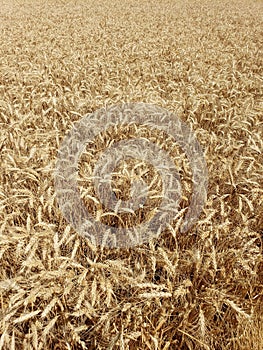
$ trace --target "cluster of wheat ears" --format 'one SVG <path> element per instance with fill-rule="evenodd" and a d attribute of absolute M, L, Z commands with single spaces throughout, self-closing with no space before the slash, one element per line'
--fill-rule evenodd
<path fill-rule="evenodd" d="M 63 1 L 12 0 L 8 2 L 0 1 L 0 313 L 0 349 L 11 350 L 29 349 L 168 350 L 222 350 L 259 350 L 263 348 L 263 262 L 262 258 L 263 208 L 263 185 L 262 148 L 263 144 L 262 23 L 263 2 L 258 0 L 146 1 L 133 0 Z M 209 176 L 207 200 L 199 219 L 188 232 L 182 234 L 179 229 L 181 217 L 176 219 L 157 237 L 136 247 L 111 249 L 96 245 L 78 233 L 65 219 L 57 203 L 53 176 L 59 147 L 68 131 L 84 116 L 105 106 L 121 104 L 128 102 L 143 102 L 160 106 L 174 113 L 192 128 L 203 149 Z M 96 155 L 117 139 L 134 136 L 138 126 L 124 127 L 113 126 L 89 144 L 79 161 L 79 190 L 84 202 L 96 219 L 111 225 L 133 225 L 147 219 L 147 213 L 159 205 L 162 183 L 154 167 L 135 159 L 121 163 L 113 178 L 116 197 L 129 199 L 132 177 L 142 177 L 152 188 L 152 197 L 146 204 L 147 211 L 140 210 L 135 216 L 111 216 L 99 205 L 92 189 L 90 172 L 96 161 Z M 163 133 L 154 135 L 142 125 L 141 134 L 144 139 L 157 139 L 166 146 L 179 170 L 183 192 L 179 210 L 188 209 L 193 182 L 187 158 Z"/>

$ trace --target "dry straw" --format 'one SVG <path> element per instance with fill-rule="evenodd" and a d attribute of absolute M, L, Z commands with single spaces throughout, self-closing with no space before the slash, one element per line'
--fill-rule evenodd
<path fill-rule="evenodd" d="M 28 0 L 12 1 L 0 8 L 0 273 L 0 349 L 10 350 L 71 349 L 143 349 L 181 349 L 242 350 L 263 348 L 262 291 L 263 280 L 262 245 L 262 176 L 262 113 L 262 1 L 243 0 L 225 1 L 143 1 L 47 1 L 43 4 Z M 175 113 L 192 128 L 204 150 L 209 174 L 208 200 L 199 221 L 184 235 L 179 228 L 189 204 L 189 194 L 192 190 L 191 173 L 187 159 L 175 145 L 173 150 L 182 180 L 182 200 L 179 205 L 182 212 L 158 238 L 132 249 L 105 249 L 93 244 L 74 231 L 63 218 L 55 198 L 53 175 L 57 152 L 66 133 L 85 115 L 103 107 L 126 102 L 143 102 L 155 104 Z M 125 196 L 131 176 L 149 171 L 155 192 L 161 190 L 161 183 L 153 169 L 137 163 L 122 163 L 114 178 L 116 189 Z M 89 190 L 87 175 L 91 165 L 87 152 L 79 162 L 79 182 L 84 201 L 96 201 Z M 97 147 L 110 140 L 112 129 L 103 140 L 97 140 Z M 151 204 L 158 204 L 158 195 L 153 191 Z M 173 147 L 169 140 L 163 139 L 163 143 Z"/>

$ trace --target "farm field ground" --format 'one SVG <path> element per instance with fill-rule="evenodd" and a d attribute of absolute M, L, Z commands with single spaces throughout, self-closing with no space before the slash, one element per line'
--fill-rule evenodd
<path fill-rule="evenodd" d="M 259 350 L 263 349 L 263 262 L 262 258 L 263 230 L 263 163 L 262 158 L 263 130 L 262 27 L 263 2 L 250 0 L 216 1 L 135 0 L 61 1 L 0 0 L 0 304 L 0 349 L 11 350 L 91 349 L 154 350 Z M 209 177 L 206 203 L 198 221 L 187 233 L 180 233 L 177 220 L 157 238 L 134 248 L 114 249 L 98 247 L 77 233 L 64 218 L 57 203 L 53 177 L 58 149 L 65 135 L 80 118 L 103 107 L 125 102 L 143 102 L 156 105 L 173 112 L 192 128 L 204 151 Z M 127 188 L 127 182 L 119 185 L 122 194 Z M 185 189 L 190 188 L 185 174 Z M 182 206 L 190 204 L 186 199 Z"/>

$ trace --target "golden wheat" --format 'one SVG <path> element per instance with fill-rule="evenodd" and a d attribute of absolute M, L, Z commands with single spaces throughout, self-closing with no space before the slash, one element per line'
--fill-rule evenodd
<path fill-rule="evenodd" d="M 263 185 L 262 149 L 263 143 L 262 18 L 263 4 L 261 0 L 208 1 L 182 0 L 144 1 L 135 0 L 57 1 L 12 0 L 0 3 L 0 274 L 0 349 L 10 350 L 35 349 L 161 350 L 175 349 L 246 350 L 263 348 L 263 263 L 262 259 L 263 211 Z M 140 211 L 138 217 L 131 212 L 118 215 L 118 208 L 110 212 L 103 208 L 93 190 L 91 173 L 100 151 L 110 146 L 114 138 L 120 140 L 138 135 L 149 140 L 154 140 L 171 154 L 178 168 L 182 182 L 182 199 L 179 213 L 158 238 L 133 248 L 111 249 L 100 247 L 77 233 L 63 217 L 57 203 L 53 177 L 59 147 L 66 134 L 82 117 L 103 107 L 131 102 L 152 103 L 176 114 L 193 129 L 204 150 L 209 175 L 208 198 L 200 219 L 187 233 L 181 234 L 180 229 L 193 187 L 189 163 L 174 140 L 164 133 L 157 133 L 136 125 L 113 127 L 98 135 L 93 144 L 88 145 L 79 162 L 79 184 L 81 196 L 95 217 L 107 223 L 124 226 L 147 219 L 159 202 L 162 183 L 155 169 L 141 160 L 123 162 L 114 173 L 114 189 L 118 199 L 129 197 L 130 185 L 134 177 L 143 177 L 152 190 L 146 213 Z"/>

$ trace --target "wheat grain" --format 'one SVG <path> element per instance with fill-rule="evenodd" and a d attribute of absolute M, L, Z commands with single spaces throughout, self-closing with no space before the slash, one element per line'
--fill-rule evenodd
<path fill-rule="evenodd" d="M 262 270 L 262 148 L 263 144 L 262 125 L 262 2 L 248 0 L 220 1 L 128 1 L 112 0 L 62 2 L 49 0 L 44 3 L 28 0 L 17 2 L 13 0 L 1 6 L 0 35 L 0 260 L 0 348 L 4 350 L 15 349 L 134 349 L 186 349 L 259 350 L 263 349 L 262 298 L 263 275 Z M 121 162 L 112 172 L 112 186 L 118 200 L 132 196 L 131 181 L 143 179 L 148 188 L 148 200 L 139 212 L 130 208 L 120 214 L 121 202 L 114 208 L 104 208 L 93 186 L 93 170 L 105 150 L 123 140 L 141 138 L 145 143 L 156 142 L 171 158 L 180 176 L 181 196 L 176 213 L 173 205 L 167 204 L 167 210 L 174 213 L 174 220 L 156 237 L 136 248 L 109 249 L 106 244 L 111 237 L 110 229 L 104 237 L 104 247 L 98 247 L 96 237 L 101 234 L 99 226 L 89 225 L 86 237 L 79 235 L 62 216 L 57 203 L 53 177 L 58 151 L 65 136 L 83 116 L 89 115 L 92 124 L 94 113 L 104 107 L 142 101 L 156 105 L 149 114 L 155 113 L 159 106 L 171 112 L 170 127 L 181 128 L 172 117 L 174 113 L 191 127 L 204 151 L 209 176 L 208 199 L 198 222 L 187 233 L 180 232 L 190 203 L 193 189 L 192 170 L 181 145 L 163 131 L 157 129 L 154 121 L 141 125 L 130 123 L 128 115 L 121 125 L 111 124 L 105 132 L 93 128 L 95 139 L 88 142 L 78 164 L 78 187 L 81 198 L 90 214 L 99 222 L 129 228 L 155 217 L 164 194 L 160 172 L 139 157 L 138 150 L 135 159 Z M 129 235 L 130 241 L 139 242 L 140 232 L 139 227 Z M 78 138 L 85 134 L 87 125 L 83 124 Z M 119 112 L 117 107 L 113 112 L 117 121 Z M 145 120 L 142 109 L 135 111 Z M 60 192 L 67 197 L 74 192 Z M 107 117 L 101 113 L 100 118 L 106 122 Z M 159 212 L 164 220 L 166 212 Z M 172 189 L 172 180 L 167 186 Z"/>

